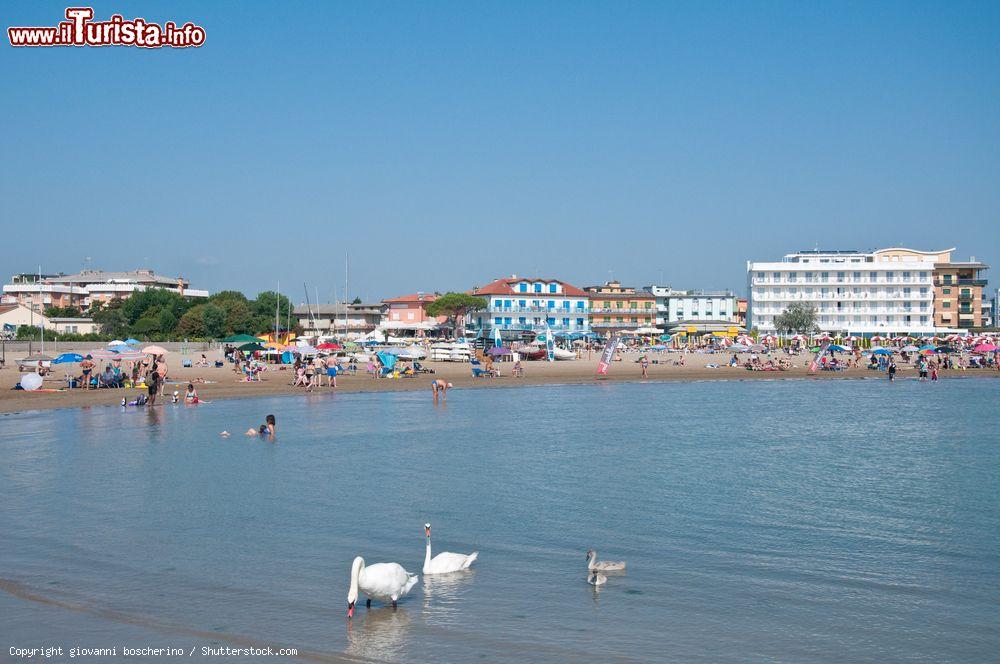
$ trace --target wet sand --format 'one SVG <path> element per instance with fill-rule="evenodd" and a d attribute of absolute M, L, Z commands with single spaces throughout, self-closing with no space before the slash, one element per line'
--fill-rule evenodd
<path fill-rule="evenodd" d="M 363 366 L 356 376 L 344 375 L 338 377 L 336 388 L 322 386 L 314 391 L 365 392 L 423 390 L 430 394 L 430 380 L 440 377 L 453 383 L 456 389 L 555 384 L 594 384 L 599 354 L 593 353 L 589 359 L 585 353 L 581 360 L 549 362 L 523 362 L 524 376 L 516 379 L 510 376 L 511 363 L 499 363 L 502 375 L 498 378 L 473 378 L 468 363 L 422 361 L 423 366 L 434 369 L 436 373 L 396 379 L 387 378 L 375 380 L 365 374 Z M 792 357 L 793 368 L 786 371 L 752 371 L 725 366 L 730 355 L 690 353 L 685 356 L 685 366 L 674 365 L 681 355 L 671 353 L 654 355 L 648 369 L 648 381 L 832 379 L 885 379 L 884 374 L 864 368 L 808 373 L 809 355 Z M 175 389 L 183 394 L 189 381 L 194 381 L 200 398 L 207 401 L 232 398 L 305 394 L 304 388 L 291 386 L 293 375 L 291 368 L 280 369 L 272 364 L 262 376 L 262 381 L 250 383 L 240 380 L 228 364 L 222 368 L 181 367 L 183 356 L 172 352 L 168 357 L 168 385 L 161 403 L 170 403 L 170 395 Z M 64 390 L 53 392 L 28 392 L 10 389 L 20 380 L 16 366 L 8 366 L 0 371 L 0 413 L 58 408 L 117 405 L 123 396 L 131 400 L 140 392 L 136 389 Z M 623 360 L 614 363 L 603 381 L 642 381 L 637 354 L 626 354 Z M 55 365 L 53 374 L 45 378 L 43 389 L 59 389 L 66 386 L 62 376 L 76 365 Z M 970 377 L 1000 377 L 1000 372 L 993 370 L 941 371 L 941 378 Z M 900 365 L 899 379 L 915 377 L 917 372 L 910 366 Z M 208 354 L 210 361 L 221 356 L 216 351 Z M 710 363 L 720 363 L 719 368 L 705 368 Z"/>

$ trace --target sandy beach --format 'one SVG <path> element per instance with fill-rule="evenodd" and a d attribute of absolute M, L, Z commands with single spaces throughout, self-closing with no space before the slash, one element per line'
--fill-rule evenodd
<path fill-rule="evenodd" d="M 808 372 L 809 355 L 792 356 L 792 369 L 785 371 L 752 371 L 725 366 L 730 355 L 691 353 L 686 355 L 684 367 L 673 364 L 681 355 L 670 353 L 654 356 L 648 370 L 648 381 L 761 380 L 885 379 L 884 374 L 861 367 L 839 371 Z M 200 398 L 207 401 L 245 397 L 305 394 L 304 388 L 291 386 L 292 369 L 269 365 L 260 382 L 246 382 L 238 379 L 230 364 L 222 368 L 182 367 L 185 356 L 177 353 L 167 355 L 169 369 L 167 395 L 178 389 L 182 395 L 188 382 L 195 382 Z M 573 361 L 523 363 L 524 377 L 516 378 L 510 376 L 511 363 L 500 363 L 501 376 L 497 378 L 473 378 L 468 363 L 422 361 L 425 367 L 435 370 L 434 376 L 453 382 L 455 389 L 506 387 L 552 384 L 594 384 L 599 355 L 594 352 L 592 357 Z M 56 391 L 27 392 L 12 389 L 21 377 L 16 367 L 10 364 L 0 371 L 0 413 L 60 408 L 118 405 L 123 395 L 131 399 L 140 392 L 135 389 L 67 390 L 62 376 L 76 365 L 54 366 L 52 374 L 45 379 L 43 389 Z M 362 370 L 356 375 L 339 376 L 337 388 L 322 386 L 314 392 L 371 392 L 424 390 L 430 394 L 429 382 L 432 378 L 426 374 L 395 379 L 387 378 L 374 380 Z M 623 361 L 615 362 L 603 381 L 643 381 L 636 354 L 625 354 Z M 941 378 L 978 377 L 999 377 L 1000 372 L 989 370 L 941 371 Z M 916 378 L 916 369 L 901 363 L 898 379 Z M 221 359 L 221 351 L 207 352 L 209 360 Z M 718 368 L 706 368 L 711 363 L 721 364 Z M 168 396 L 158 403 L 171 403 Z"/>

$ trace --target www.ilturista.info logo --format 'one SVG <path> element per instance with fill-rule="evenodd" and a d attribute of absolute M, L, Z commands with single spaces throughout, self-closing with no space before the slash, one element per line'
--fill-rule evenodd
<path fill-rule="evenodd" d="M 70 7 L 65 10 L 66 21 L 61 21 L 56 27 L 8 27 L 8 35 L 11 45 L 17 47 L 92 46 L 133 46 L 145 48 L 176 48 L 199 47 L 205 42 L 206 34 L 204 28 L 188 22 L 179 28 L 173 21 L 161 25 L 147 22 L 142 18 L 127 20 L 120 15 L 112 15 L 108 21 L 93 22 L 94 10 L 89 7 Z"/>

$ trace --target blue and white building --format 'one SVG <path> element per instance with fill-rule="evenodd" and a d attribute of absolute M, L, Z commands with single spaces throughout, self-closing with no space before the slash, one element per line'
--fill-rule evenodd
<path fill-rule="evenodd" d="M 487 306 L 485 310 L 470 313 L 467 328 L 481 334 L 489 334 L 494 329 L 516 332 L 541 331 L 547 326 L 555 332 L 590 332 L 589 297 L 584 290 L 560 280 L 547 278 L 512 277 L 497 279 L 484 286 L 472 289 L 470 293 L 487 299 Z"/>

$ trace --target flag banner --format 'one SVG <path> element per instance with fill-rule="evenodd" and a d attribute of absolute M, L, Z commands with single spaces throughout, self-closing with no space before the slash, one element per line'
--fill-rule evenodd
<path fill-rule="evenodd" d="M 551 362 L 554 361 L 554 353 L 555 347 L 552 332 L 547 322 L 545 329 L 546 345 L 546 353 L 547 361 Z"/>
<path fill-rule="evenodd" d="M 600 376 L 606 375 L 614 358 L 614 354 L 620 341 L 620 336 L 615 333 L 608 342 L 602 354 L 597 373 Z"/>

